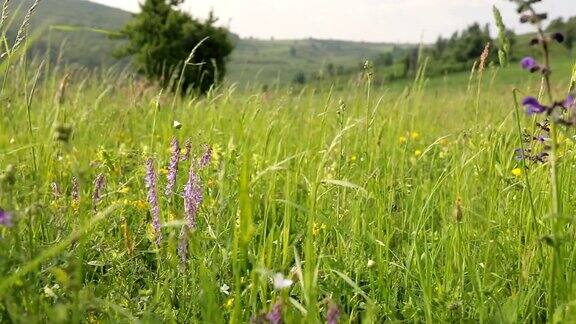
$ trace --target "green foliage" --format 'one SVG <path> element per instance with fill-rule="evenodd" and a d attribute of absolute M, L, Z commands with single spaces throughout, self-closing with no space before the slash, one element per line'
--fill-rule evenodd
<path fill-rule="evenodd" d="M 119 57 L 131 56 L 138 71 L 149 78 L 158 80 L 163 87 L 185 92 L 193 89 L 203 93 L 207 92 L 216 82 L 221 81 L 226 72 L 226 62 L 233 48 L 226 29 L 214 25 L 217 20 L 212 14 L 206 21 L 202 22 L 194 19 L 189 15 L 176 9 L 177 1 L 166 2 L 166 0 L 146 0 L 141 6 L 141 10 L 121 32 L 128 41 L 118 52 Z M 181 89 L 176 89 L 177 85 L 173 80 L 174 76 L 180 78 Z M 192 53 L 193 49 L 201 42 L 203 43 Z"/>

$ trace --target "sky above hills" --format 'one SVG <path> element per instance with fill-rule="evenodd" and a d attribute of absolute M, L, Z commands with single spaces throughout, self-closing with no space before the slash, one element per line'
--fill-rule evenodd
<path fill-rule="evenodd" d="M 517 17 L 512 4 L 506 0 L 321 0 L 187 0 L 182 8 L 197 17 L 205 17 L 212 8 L 222 24 L 243 37 L 292 39 L 312 37 L 377 42 L 432 42 L 440 35 L 447 36 L 475 21 L 493 24 L 492 13 L 492 5 L 497 5 L 501 10 L 507 25 L 520 33 L 527 30 L 517 22 Z M 544 0 L 540 6 L 553 17 L 563 17 L 576 16 L 576 0 Z M 138 0 L 91 0 L 96 2 L 134 12 L 138 10 Z"/>

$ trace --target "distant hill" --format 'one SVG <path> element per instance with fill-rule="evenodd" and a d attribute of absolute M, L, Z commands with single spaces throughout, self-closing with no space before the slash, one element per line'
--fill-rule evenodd
<path fill-rule="evenodd" d="M 291 82 L 297 75 L 303 75 L 306 79 L 321 77 L 323 73 L 337 74 L 349 70 L 356 69 L 364 60 L 373 58 L 383 52 L 392 51 L 393 44 L 383 44 L 330 40 L 307 39 L 301 40 L 271 40 L 241 39 L 233 34 L 236 45 L 229 67 L 228 79 L 233 82 L 254 82 L 267 84 Z M 41 3 L 32 20 L 32 27 L 37 30 L 43 27 L 42 36 L 33 46 L 34 54 L 44 55 L 49 47 L 52 59 L 58 57 L 61 48 L 61 62 L 69 64 L 77 64 L 91 68 L 119 63 L 112 57 L 113 49 L 118 45 L 117 41 L 110 40 L 106 34 L 87 29 L 117 31 L 131 18 L 132 13 L 83 0 L 46 0 Z M 11 1 L 11 12 L 19 11 L 19 16 L 12 25 L 10 34 L 14 34 L 17 29 L 23 15 L 33 1 L 29 0 Z"/>

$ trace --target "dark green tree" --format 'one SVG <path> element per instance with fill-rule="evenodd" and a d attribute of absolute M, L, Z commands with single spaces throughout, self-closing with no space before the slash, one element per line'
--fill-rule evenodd
<path fill-rule="evenodd" d="M 123 38 L 127 39 L 126 44 L 118 50 L 117 55 L 121 57 L 131 56 L 136 69 L 148 78 L 158 80 L 163 87 L 184 93 L 193 90 L 203 93 L 207 92 L 214 84 L 222 79 L 226 72 L 226 62 L 233 49 L 233 45 L 229 38 L 229 34 L 226 29 L 214 26 L 217 20 L 212 13 L 206 21 L 200 21 L 177 9 L 183 0 L 146 0 L 141 6 L 141 11 L 125 26 L 121 32 Z M 176 78 L 181 78 L 177 83 Z M 194 55 L 190 55 L 194 49 Z"/>

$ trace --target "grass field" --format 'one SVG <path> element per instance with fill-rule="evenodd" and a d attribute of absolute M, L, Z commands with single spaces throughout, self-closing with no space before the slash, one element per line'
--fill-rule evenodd
<path fill-rule="evenodd" d="M 576 147 L 566 132 L 559 140 L 560 216 L 550 217 L 550 188 L 547 164 L 531 165 L 525 170 L 512 156 L 520 143 L 512 91 L 515 86 L 524 94 L 539 92 L 539 76 L 520 73 L 517 67 L 486 69 L 481 80 L 478 72 L 428 80 L 424 75 L 413 82 L 370 87 L 368 79 L 317 88 L 265 92 L 224 87 L 203 98 L 177 98 L 134 80 L 131 76 L 107 71 L 65 77 L 66 71 L 48 72 L 22 60 L 12 68 L 1 96 L 0 128 L 0 208 L 12 213 L 11 227 L 5 219 L 0 228 L 0 322 L 168 322 L 245 323 L 265 313 L 281 309 L 284 322 L 316 322 L 340 316 L 340 322 L 531 322 L 576 321 L 576 248 L 573 222 Z M 183 192 L 192 165 L 203 196 L 196 217 L 196 228 L 183 241 L 181 233 L 186 220 Z M 174 197 L 164 195 L 173 138 L 192 143 L 192 160 L 180 161 Z M 157 176 L 162 238 L 158 247 L 145 185 L 146 161 L 151 158 Z M 567 92 L 573 60 L 562 59 L 555 64 L 556 94 Z M 204 169 L 196 165 L 209 146 L 213 157 Z M 521 128 L 533 129 L 534 121 L 520 113 Z M 103 174 L 106 184 L 95 194 L 93 180 Z M 73 178 L 78 178 L 79 198 L 74 198 Z"/>

